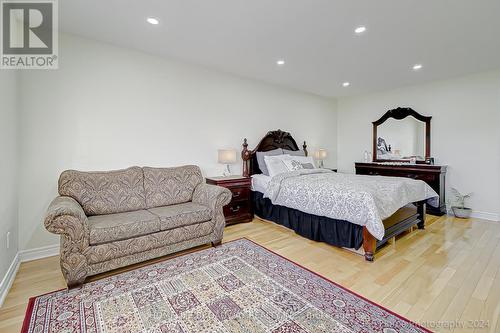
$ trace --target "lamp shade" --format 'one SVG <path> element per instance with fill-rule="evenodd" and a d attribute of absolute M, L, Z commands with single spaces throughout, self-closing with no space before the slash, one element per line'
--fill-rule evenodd
<path fill-rule="evenodd" d="M 321 161 L 326 159 L 327 155 L 327 150 L 325 149 L 318 149 L 318 150 L 314 152 L 314 158 L 317 160 Z"/>
<path fill-rule="evenodd" d="M 232 164 L 236 163 L 237 153 L 235 149 L 219 149 L 218 152 L 218 163 L 225 164 Z"/>

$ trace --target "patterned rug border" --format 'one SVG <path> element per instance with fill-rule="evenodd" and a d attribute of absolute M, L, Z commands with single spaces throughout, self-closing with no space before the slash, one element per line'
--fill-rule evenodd
<path fill-rule="evenodd" d="M 355 296 L 373 305 L 382 309 L 392 315 L 426 332 L 433 333 L 432 331 L 405 317 L 396 313 L 393 311 L 355 292 L 308 268 L 262 245 L 246 237 L 241 237 L 224 243 L 220 246 L 241 240 L 246 240 L 263 249 L 313 274 L 318 277 Z M 29 328 L 30 321 L 34 309 L 34 305 L 37 298 L 64 290 L 68 288 L 62 288 L 29 298 L 24 320 L 21 330 L 21 333 L 27 333 Z M 139 267 L 137 269 L 161 263 L 192 253 L 201 252 L 211 248 L 204 248 L 195 251 L 183 254 L 172 256 L 156 262 Z M 115 275 L 121 274 L 126 272 L 122 272 Z M 105 279 L 111 276 L 109 276 L 102 278 Z"/>
<path fill-rule="evenodd" d="M 41 295 L 29 298 L 28 305 L 26 310 L 25 317 L 23 321 L 23 324 L 21 329 L 21 333 L 25 333 L 28 332 L 30 321 L 34 307 L 34 303 L 36 298 L 42 296 L 43 296 L 43 294 Z M 61 290 L 51 291 L 50 293 L 56 292 Z"/>
<path fill-rule="evenodd" d="M 66 288 L 62 288 L 56 290 L 45 293 L 35 296 L 29 298 L 28 303 L 26 310 L 25 317 L 23 321 L 23 324 L 20 333 L 27 333 L 29 328 L 30 321 L 32 314 L 34 308 L 35 300 L 40 297 L 54 293 L 64 290 L 68 289 Z"/>
<path fill-rule="evenodd" d="M 238 240 L 243 239 L 247 240 L 264 249 L 278 256 L 311 273 L 326 281 L 331 283 L 343 290 L 358 297 L 363 300 L 367 302 L 384 310 L 400 319 L 405 321 L 418 328 L 430 333 L 434 333 L 433 332 L 413 321 L 403 316 L 398 314 L 387 308 L 379 304 L 374 302 L 359 294 L 347 288 L 312 270 L 307 268 L 291 259 L 287 258 L 276 252 L 260 244 L 259 244 L 252 240 L 245 237 L 237 239 L 227 242 L 228 243 Z"/>

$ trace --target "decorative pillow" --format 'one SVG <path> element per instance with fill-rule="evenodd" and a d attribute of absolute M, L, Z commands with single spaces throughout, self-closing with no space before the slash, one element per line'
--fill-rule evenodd
<path fill-rule="evenodd" d="M 263 152 L 256 152 L 257 160 L 259 168 L 262 172 L 265 175 L 269 176 L 269 172 L 264 159 L 265 156 L 274 156 L 283 155 L 283 149 L 279 148 L 274 150 Z"/>
<path fill-rule="evenodd" d="M 301 164 L 303 169 L 315 169 L 315 166 L 313 164 L 309 163 L 303 163 Z"/>
<path fill-rule="evenodd" d="M 284 159 L 283 162 L 289 171 L 294 171 L 304 169 L 303 164 L 298 161 L 294 160 L 292 156 L 291 159 Z"/>
<path fill-rule="evenodd" d="M 291 155 L 280 155 L 276 156 L 264 156 L 264 160 L 267 167 L 268 173 L 269 171 L 269 176 L 274 177 L 275 175 L 289 171 L 283 161 L 291 157 L 289 156 Z"/>
<path fill-rule="evenodd" d="M 299 150 L 295 151 L 291 150 L 283 149 L 283 154 L 288 154 L 292 156 L 305 156 L 305 152 L 303 150 Z"/>
<path fill-rule="evenodd" d="M 312 168 L 316 168 L 315 165 L 314 160 L 312 156 L 290 156 L 290 158 L 288 159 L 294 160 L 300 163 L 301 164 L 310 164 L 314 167 Z"/>

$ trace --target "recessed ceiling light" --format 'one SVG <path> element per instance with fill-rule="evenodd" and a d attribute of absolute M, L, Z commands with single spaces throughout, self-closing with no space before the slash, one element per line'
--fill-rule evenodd
<path fill-rule="evenodd" d="M 157 25 L 159 24 L 159 20 L 153 17 L 148 17 L 147 20 L 147 22 L 153 25 Z"/>
<path fill-rule="evenodd" d="M 350 86 L 350 82 L 343 82 L 342 85 L 343 87 L 347 87 Z"/>
<path fill-rule="evenodd" d="M 416 64 L 413 66 L 413 70 L 417 71 L 418 70 L 419 70 L 423 67 L 422 64 Z"/>
<path fill-rule="evenodd" d="M 360 34 L 366 31 L 366 27 L 364 26 L 360 26 L 358 27 L 354 30 L 356 34 Z"/>
<path fill-rule="evenodd" d="M 284 59 L 280 59 L 276 61 L 276 64 L 279 66 L 283 66 L 285 64 L 285 60 Z"/>

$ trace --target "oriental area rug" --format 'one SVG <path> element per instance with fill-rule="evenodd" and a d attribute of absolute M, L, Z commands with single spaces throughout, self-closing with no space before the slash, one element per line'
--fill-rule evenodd
<path fill-rule="evenodd" d="M 247 239 L 239 239 L 215 248 L 211 248 L 192 253 L 85 284 L 79 289 L 57 291 L 30 299 L 22 332 L 143 332 L 160 333 L 243 332 L 250 333 L 271 332 L 275 333 L 338 332 L 429 332 L 423 328 L 266 249 Z"/>

